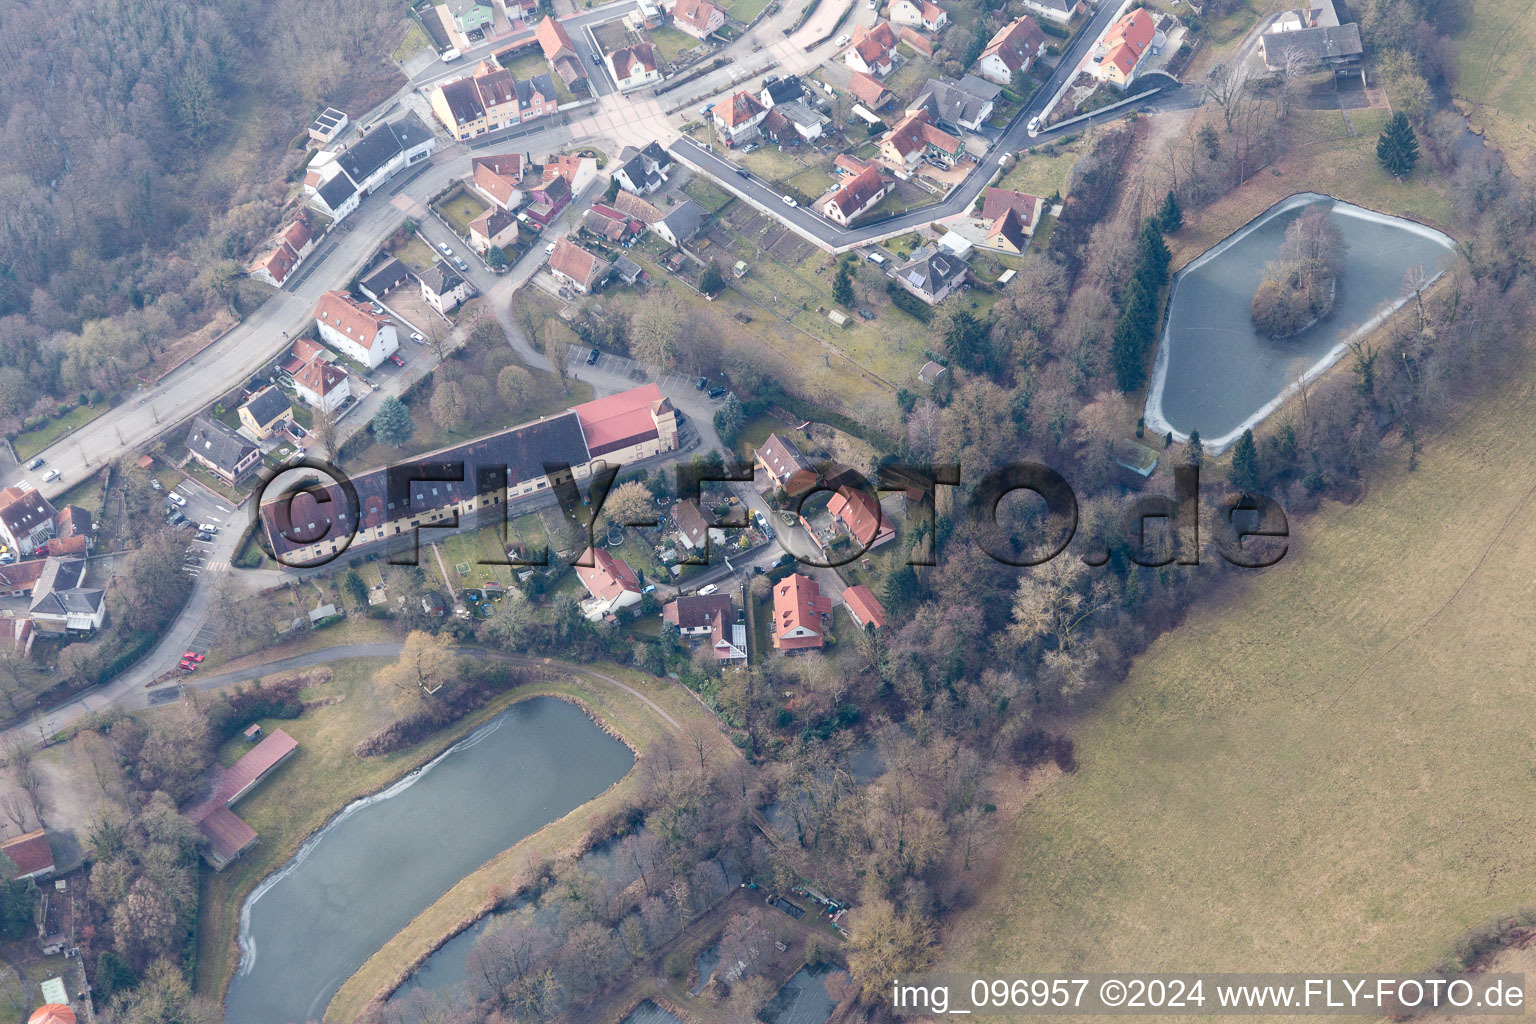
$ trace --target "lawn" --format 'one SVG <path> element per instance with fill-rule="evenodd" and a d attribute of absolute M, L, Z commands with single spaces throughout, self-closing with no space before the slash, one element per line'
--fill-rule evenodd
<path fill-rule="evenodd" d="M 25 462 L 70 432 L 90 422 L 107 411 L 110 405 L 104 401 L 92 406 L 77 406 L 65 416 L 50 420 L 47 424 L 35 430 L 19 434 L 12 441 L 17 458 Z"/>
<path fill-rule="evenodd" d="M 933 58 L 918 56 L 903 62 L 885 81 L 886 88 L 906 102 L 914 99 L 917 92 L 928 79 L 938 77 L 939 72 Z"/>
<path fill-rule="evenodd" d="M 513 73 L 515 79 L 522 80 L 549 73 L 556 90 L 558 104 L 563 105 L 574 102 L 576 98 L 558 75 L 553 75 L 549 64 L 544 58 L 541 50 L 535 46 L 526 49 L 510 59 L 502 58 L 502 66 Z"/>
<path fill-rule="evenodd" d="M 433 209 L 447 221 L 463 237 L 469 236 L 469 224 L 488 209 L 488 205 L 461 183 L 445 197 L 433 204 Z"/>
<path fill-rule="evenodd" d="M 679 54 L 701 44 L 698 40 L 670 26 L 663 26 L 647 30 L 652 43 L 663 59 L 672 64 L 677 61 Z"/>
<path fill-rule="evenodd" d="M 683 189 L 686 195 L 710 213 L 716 213 L 732 201 L 734 197 L 719 186 L 702 175 L 697 175 Z"/>
<path fill-rule="evenodd" d="M 1330 195 L 1380 212 L 1407 217 L 1445 230 L 1451 223 L 1451 201 L 1449 183 L 1422 159 L 1408 178 L 1399 182 L 1384 171 L 1375 157 L 1376 142 L 1387 113 L 1382 110 L 1351 111 L 1350 116 L 1357 134 L 1349 137 L 1340 111 L 1293 110 L 1287 122 L 1294 144 L 1273 166 L 1258 171 L 1239 189 L 1200 211 L 1186 211 L 1184 228 L 1169 238 L 1175 270 L 1276 202 L 1297 192 L 1310 191 Z M 1161 195 L 1167 185 L 1151 174 L 1147 181 L 1153 194 Z"/>
<path fill-rule="evenodd" d="M 737 156 L 738 161 L 755 175 L 773 183 L 783 183 L 804 169 L 804 164 L 788 151 L 782 151 L 774 144 L 765 141 L 759 148 L 751 153 Z"/>
<path fill-rule="evenodd" d="M 773 0 L 736 0 L 724 7 L 726 14 L 730 17 L 744 24 L 750 24 Z"/>
<path fill-rule="evenodd" d="M 413 235 L 394 251 L 393 255 L 415 273 L 419 275 L 434 265 L 441 256 L 419 237 Z"/>
<path fill-rule="evenodd" d="M 1524 175 L 1536 168 L 1536 90 L 1532 90 L 1525 57 L 1536 44 L 1536 26 L 1530 16 L 1530 5 L 1522 0 L 1481 0 L 1465 15 L 1466 28 L 1456 40 L 1456 96 L 1472 105 L 1471 122 L 1512 158 L 1515 166 Z"/>
<path fill-rule="evenodd" d="M 409 60 L 417 54 L 431 46 L 431 42 L 421 28 L 413 19 L 407 22 L 407 28 L 401 42 L 390 55 L 396 63 L 402 64 Z"/>
<path fill-rule="evenodd" d="M 1530 756 L 1536 705 L 1530 698 L 1530 638 L 1536 619 L 1528 585 L 1536 565 L 1536 506 L 1529 501 L 1536 472 L 1536 438 L 1509 428 L 1529 406 L 1528 366 L 1513 369 L 1497 393 L 1475 400 L 1453 427 L 1428 438 L 1416 472 L 1407 472 L 1403 451 L 1375 477 L 1364 500 L 1291 523 L 1292 552 L 1275 570 L 1225 582 L 1133 664 L 1128 680 L 1073 728 L 1080 768 L 1048 785 L 1000 836 L 997 867 L 978 875 L 978 905 L 956 922 L 944 956 L 948 969 L 973 971 L 1207 970 L 1422 970 L 1437 962 L 1467 930 L 1528 904 L 1536 873 L 1527 838 L 1536 782 Z"/>
<path fill-rule="evenodd" d="M 1013 167 L 1006 171 L 997 183 L 998 187 L 1045 197 L 1055 194 L 1066 195 L 1069 175 L 1079 156 L 1080 140 L 1065 146 L 1054 145 L 1020 153 Z"/>

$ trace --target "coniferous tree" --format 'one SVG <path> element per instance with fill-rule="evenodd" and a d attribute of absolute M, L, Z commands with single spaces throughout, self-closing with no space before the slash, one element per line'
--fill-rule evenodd
<path fill-rule="evenodd" d="M 1157 218 L 1162 231 L 1166 234 L 1178 231 L 1183 225 L 1182 212 L 1174 193 L 1170 190 L 1166 195 Z"/>
<path fill-rule="evenodd" d="M 377 441 L 397 448 L 402 447 L 414 437 L 414 423 L 406 406 L 396 396 L 388 396 L 382 402 L 371 423 L 371 428 Z"/>
<path fill-rule="evenodd" d="M 1232 462 L 1228 477 L 1229 481 L 1234 488 L 1244 492 L 1251 492 L 1257 489 L 1259 481 L 1259 457 L 1251 429 L 1244 431 L 1234 448 Z"/>
<path fill-rule="evenodd" d="M 711 261 L 702 273 L 699 286 L 702 293 L 710 297 L 717 295 L 725 286 L 725 279 L 716 261 Z"/>
<path fill-rule="evenodd" d="M 838 303 L 845 306 L 852 306 L 854 302 L 854 294 L 852 286 L 852 275 L 847 263 L 842 261 L 839 265 L 834 281 L 832 290 L 834 300 Z"/>
<path fill-rule="evenodd" d="M 1380 135 L 1377 148 L 1378 161 L 1395 177 L 1401 178 L 1410 173 L 1419 156 L 1415 132 L 1403 112 L 1397 112 Z"/>

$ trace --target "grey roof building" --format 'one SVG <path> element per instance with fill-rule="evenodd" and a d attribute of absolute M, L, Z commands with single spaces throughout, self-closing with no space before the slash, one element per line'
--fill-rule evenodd
<path fill-rule="evenodd" d="M 672 245 L 679 246 L 693 237 L 703 225 L 705 210 L 692 200 L 686 200 L 669 212 L 666 217 L 651 226 L 652 230 Z"/>
<path fill-rule="evenodd" d="M 395 288 L 410 281 L 414 275 L 397 259 L 391 258 L 377 269 L 359 281 L 358 286 L 360 291 L 371 299 L 378 300 Z"/>
<path fill-rule="evenodd" d="M 343 173 L 337 173 L 317 188 L 316 194 L 328 210 L 335 211 L 341 208 L 357 191 L 357 186 Z"/>
<path fill-rule="evenodd" d="M 620 154 L 624 162 L 614 173 L 623 188 L 634 194 L 641 195 L 651 193 L 665 183 L 672 164 L 671 157 L 653 140 L 642 149 L 627 148 Z"/>
<path fill-rule="evenodd" d="M 1291 31 L 1266 33 L 1261 38 L 1261 47 L 1266 67 L 1272 70 L 1284 70 L 1294 56 L 1308 66 L 1330 68 L 1358 63 L 1362 59 L 1363 49 L 1358 24 L 1350 23 L 1341 25 L 1299 29 Z"/>
<path fill-rule="evenodd" d="M 989 89 L 974 92 L 962 83 L 946 78 L 928 79 L 916 100 L 908 107 L 909 111 L 921 108 L 926 109 L 940 127 L 944 128 L 977 131 L 985 120 L 990 117 L 994 106 L 994 98 L 1000 87 L 972 79 Z"/>
<path fill-rule="evenodd" d="M 275 387 L 264 387 L 243 405 L 258 423 L 267 424 L 291 408 L 289 401 L 281 390 Z"/>
<path fill-rule="evenodd" d="M 395 158 L 432 140 L 432 132 L 415 113 L 409 113 L 399 119 L 376 127 L 337 158 L 337 164 L 360 187 L 371 177 L 383 169 Z"/>
<path fill-rule="evenodd" d="M 227 480 L 233 481 L 242 476 L 259 461 L 260 451 L 254 443 L 223 423 L 201 413 L 194 419 L 186 441 L 186 446 L 195 459 Z"/>
<path fill-rule="evenodd" d="M 963 259 L 934 245 L 927 245 L 915 251 L 910 259 L 896 270 L 893 276 L 902 287 L 929 305 L 937 305 L 962 285 L 969 275 L 969 264 Z"/>
<path fill-rule="evenodd" d="M 626 256 L 621 254 L 613 263 L 613 272 L 627 284 L 634 284 L 643 272 L 642 268 Z"/>
<path fill-rule="evenodd" d="M 799 76 L 789 75 L 770 83 L 765 84 L 758 96 L 765 107 L 772 108 L 778 104 L 800 99 L 804 94 L 804 87 Z"/>

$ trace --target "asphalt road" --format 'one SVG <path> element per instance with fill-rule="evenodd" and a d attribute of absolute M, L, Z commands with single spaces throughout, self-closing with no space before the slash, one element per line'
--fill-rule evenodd
<path fill-rule="evenodd" d="M 1047 81 L 1043 83 L 969 175 L 939 203 L 888 218 L 848 228 L 833 223 L 811 208 L 787 206 L 782 195 L 757 178 L 738 175 L 739 166 L 717 155 L 688 138 L 681 138 L 670 147 L 674 155 L 718 178 L 728 190 L 756 201 L 784 220 L 804 230 L 828 246 L 839 249 L 857 245 L 897 232 L 960 214 L 970 208 L 997 170 L 997 158 L 1081 129 L 1078 125 L 1030 136 L 1026 127 L 1030 119 L 1040 114 L 1057 90 L 1074 76 L 1081 61 L 1117 13 L 1118 5 L 1105 0 L 1087 27 L 1073 43 Z M 1140 104 L 1134 104 L 1108 113 L 1105 118 L 1123 116 Z M 1149 96 L 1148 103 L 1160 98 Z"/>

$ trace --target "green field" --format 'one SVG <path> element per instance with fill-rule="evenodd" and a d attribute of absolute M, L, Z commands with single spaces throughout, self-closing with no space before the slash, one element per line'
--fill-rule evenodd
<path fill-rule="evenodd" d="M 1291 554 L 1274 570 L 1227 582 L 1134 663 L 1127 681 L 1073 728 L 1080 768 L 1022 806 L 1018 787 L 999 795 L 1015 805 L 1017 824 L 996 847 L 998 867 L 978 876 L 980 903 L 958 921 L 944 956 L 950 968 L 970 970 L 1402 970 L 1430 968 L 1469 929 L 1530 903 L 1536 864 L 1530 853 L 1528 810 L 1536 800 L 1530 637 L 1536 623 L 1529 582 L 1536 567 L 1536 438 L 1516 429 L 1532 399 L 1528 362 L 1495 394 L 1478 399 L 1451 430 L 1429 437 L 1417 471 L 1409 474 L 1401 449 L 1373 477 L 1365 500 L 1291 522 Z"/>
<path fill-rule="evenodd" d="M 66 415 L 52 420 L 38 429 L 17 435 L 12 442 L 17 458 L 25 462 L 68 433 L 90 422 L 107 411 L 110 405 L 103 401 L 93 406 L 77 406 Z"/>
<path fill-rule="evenodd" d="M 1466 28 L 1456 40 L 1456 95 L 1472 105 L 1472 125 L 1487 132 L 1488 138 L 1506 152 L 1524 175 L 1536 169 L 1536 89 L 1532 89 L 1527 56 L 1536 44 L 1536 22 L 1532 19 L 1530 5 L 1522 0 L 1480 0 L 1466 17 Z"/>
<path fill-rule="evenodd" d="M 660 56 L 670 64 L 675 63 L 682 52 L 700 45 L 700 41 L 670 26 L 663 26 L 647 30 L 647 34 Z"/>
<path fill-rule="evenodd" d="M 1034 151 L 1020 153 L 1013 167 L 1006 171 L 997 183 L 997 187 L 1048 197 L 1054 194 L 1066 195 L 1069 175 L 1078 158 L 1082 143 L 1078 140 L 1065 146 L 1041 147 Z"/>
<path fill-rule="evenodd" d="M 723 8 L 728 16 L 744 24 L 750 24 L 773 0 L 735 0 Z"/>

